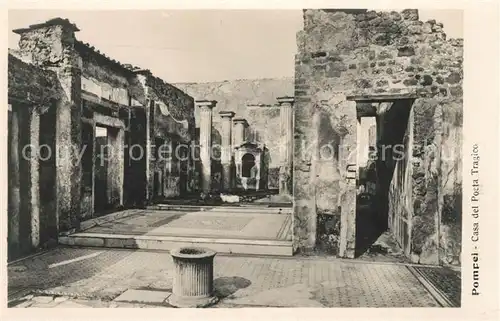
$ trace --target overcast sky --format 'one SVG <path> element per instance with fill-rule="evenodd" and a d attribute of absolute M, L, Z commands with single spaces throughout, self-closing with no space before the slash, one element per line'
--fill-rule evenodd
<path fill-rule="evenodd" d="M 78 39 L 89 43 L 107 55 L 123 63 L 128 63 L 149 69 L 156 75 L 171 83 L 180 82 L 193 82 L 216 81 L 235 79 L 290 77 L 294 76 L 294 55 L 296 51 L 296 32 L 302 28 L 302 10 L 261 10 L 159 11 L 92 11 L 14 10 L 9 12 L 9 30 L 26 27 L 31 24 L 39 23 L 55 17 L 68 18 L 82 30 L 76 34 Z M 463 37 L 463 19 L 461 11 L 447 10 L 420 10 L 420 19 L 424 21 L 431 19 L 444 23 L 444 29 L 449 38 Z M 9 36 L 9 48 L 17 48 L 18 36 L 10 31 Z"/>

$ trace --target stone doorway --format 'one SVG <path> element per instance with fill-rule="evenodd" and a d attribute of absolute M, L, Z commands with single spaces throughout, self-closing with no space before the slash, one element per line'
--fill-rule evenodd
<path fill-rule="evenodd" d="M 96 146 L 95 153 L 96 153 L 95 157 L 96 161 L 94 174 L 95 178 L 94 207 L 94 211 L 96 214 L 104 211 L 109 208 L 107 193 L 108 175 L 108 147 L 108 137 L 107 128 L 105 127 L 96 126 L 95 134 Z"/>
<path fill-rule="evenodd" d="M 355 227 L 355 253 L 356 257 L 368 252 L 385 251 L 377 242 L 383 233 L 389 230 L 399 245 L 405 253 L 410 253 L 411 224 L 411 212 L 406 201 L 412 193 L 406 171 L 411 154 L 412 124 L 411 112 L 414 99 L 370 98 L 364 97 L 356 101 L 357 123 L 357 156 Z"/>
<path fill-rule="evenodd" d="M 95 147 L 94 194 L 94 212 L 96 216 L 102 215 L 105 211 L 111 210 L 123 205 L 123 178 L 124 170 L 123 145 L 123 130 L 119 128 L 111 127 L 98 124 L 95 130 Z"/>

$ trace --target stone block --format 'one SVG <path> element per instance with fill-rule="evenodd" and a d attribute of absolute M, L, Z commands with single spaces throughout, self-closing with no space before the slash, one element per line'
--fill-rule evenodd
<path fill-rule="evenodd" d="M 113 300 L 113 301 L 118 302 L 131 302 L 149 304 L 160 304 L 164 303 L 171 294 L 171 292 L 164 291 L 160 291 L 142 290 L 129 289 Z"/>
<path fill-rule="evenodd" d="M 433 78 L 429 75 L 424 75 L 421 79 L 420 84 L 424 86 L 428 86 L 432 84 L 433 82 Z"/>
<path fill-rule="evenodd" d="M 36 296 L 32 298 L 32 301 L 36 303 L 46 304 L 51 302 L 55 299 L 54 298 L 53 296 Z"/>
<path fill-rule="evenodd" d="M 76 237 L 68 237 L 73 239 L 74 241 L 73 240 L 74 245 L 82 246 L 99 247 L 104 247 L 105 242 L 103 238 L 97 237 L 78 237 L 74 236 Z"/>
<path fill-rule="evenodd" d="M 456 72 L 452 72 L 446 79 L 446 83 L 447 82 L 451 84 L 455 84 L 460 82 L 462 78 L 460 74 Z"/>
<path fill-rule="evenodd" d="M 457 97 L 462 97 L 463 95 L 463 91 L 462 86 L 456 86 L 454 87 L 450 87 L 449 90 L 450 95 Z"/>
<path fill-rule="evenodd" d="M 416 9 L 405 9 L 401 12 L 401 16 L 402 16 L 404 20 L 418 21 L 419 17 L 418 10 Z"/>
<path fill-rule="evenodd" d="M 415 51 L 414 47 L 410 46 L 400 46 L 402 47 L 398 47 L 398 57 L 402 57 L 413 56 L 415 55 Z"/>

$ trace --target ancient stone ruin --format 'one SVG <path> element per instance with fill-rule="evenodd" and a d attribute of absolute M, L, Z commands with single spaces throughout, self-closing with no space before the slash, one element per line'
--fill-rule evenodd
<path fill-rule="evenodd" d="M 420 22 L 417 10 L 394 12 L 307 9 L 303 11 L 305 28 L 297 34 L 298 50 L 295 61 L 295 79 L 242 80 L 211 83 L 170 84 L 146 70 L 116 61 L 76 38 L 79 29 L 69 21 L 59 18 L 13 31 L 20 35 L 19 50 L 10 50 L 8 58 L 9 138 L 9 257 L 14 258 L 56 241 L 59 236 L 77 231 L 83 221 L 121 209 L 141 208 L 167 200 L 223 194 L 238 196 L 250 192 L 274 193 L 292 206 L 292 240 L 294 253 L 320 252 L 347 258 L 358 257 L 383 231 L 390 231 L 408 258 L 417 263 L 459 265 L 461 252 L 461 168 L 463 45 L 462 39 L 447 39 L 442 24 L 435 21 Z M 178 152 L 162 158 L 162 145 Z"/>

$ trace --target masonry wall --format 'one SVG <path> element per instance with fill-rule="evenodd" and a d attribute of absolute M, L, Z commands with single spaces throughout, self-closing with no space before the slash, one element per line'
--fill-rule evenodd
<path fill-rule="evenodd" d="M 182 163 L 175 159 L 175 152 L 169 155 L 156 153 L 160 147 L 157 143 L 166 144 L 172 147 L 172 142 L 188 147 L 194 136 L 194 105 L 193 98 L 147 71 L 136 74 L 126 68 L 110 62 L 105 58 L 79 43 L 78 47 L 82 61 L 82 89 L 86 92 L 93 94 L 99 99 L 108 101 L 124 106 L 135 106 L 143 109 L 149 124 L 147 131 L 146 144 L 142 145 L 145 155 L 149 151 L 146 161 L 147 165 L 146 186 L 148 203 L 162 198 L 177 197 L 183 192 L 191 192 L 196 189 L 193 185 L 194 167 L 191 160 L 187 160 Z M 127 157 L 132 145 L 129 138 L 126 143 L 125 152 L 119 156 L 125 162 L 129 161 Z M 87 204 L 92 200 L 88 192 L 82 199 L 82 208 L 92 209 Z M 131 129 L 126 114 L 121 117 L 128 133 Z M 130 197 L 135 197 L 131 193 L 123 192 Z M 186 184 L 186 187 L 181 186 L 181 182 Z M 182 173 L 186 174 L 181 178 Z M 121 115 L 117 115 L 118 120 Z M 125 138 L 121 136 L 120 140 Z"/>
<path fill-rule="evenodd" d="M 158 137 L 188 146 L 195 136 L 195 123 L 193 98 L 171 85 L 155 77 L 148 71 L 124 65 L 104 55 L 89 45 L 76 40 L 74 32 L 79 30 L 67 20 L 57 18 L 23 29 L 14 30 L 20 35 L 19 50 L 9 50 L 9 103 L 12 107 L 9 113 L 9 148 L 14 151 L 9 159 L 9 170 L 14 173 L 9 182 L 9 258 L 24 254 L 38 247 L 55 243 L 59 233 L 78 229 L 81 221 L 95 216 L 93 200 L 95 189 L 94 173 L 95 168 L 96 124 L 109 129 L 108 141 L 112 146 L 109 162 L 113 165 L 107 178 L 107 196 L 114 210 L 124 207 L 141 207 L 152 198 L 151 189 L 154 169 L 167 168 L 167 164 L 158 162 L 147 154 Z M 170 176 L 168 172 L 162 176 L 163 196 L 176 196 L 196 190 L 194 165 L 192 159 L 187 159 L 180 168 L 184 169 L 185 181 L 179 173 Z M 19 157 L 23 147 L 32 144 L 37 146 L 48 145 L 51 149 L 51 155 L 28 153 L 26 160 Z M 129 159 L 128 146 L 139 145 L 145 154 L 137 161 Z M 62 147 L 64 153 L 57 153 Z"/>
<path fill-rule="evenodd" d="M 155 139 L 159 139 L 170 146 L 171 154 L 164 148 L 165 153 L 156 159 L 154 154 L 151 155 L 150 176 L 154 177 L 155 172 L 163 177 L 161 195 L 155 195 L 168 198 L 173 197 L 177 197 L 183 194 L 194 192 L 198 189 L 195 178 L 196 173 L 195 168 L 195 164 L 189 149 L 192 147 L 191 142 L 195 137 L 194 99 L 176 87 L 166 83 L 162 80 L 156 77 L 149 77 L 146 82 L 146 86 L 149 99 L 154 101 L 154 108 L 150 112 L 154 113 L 154 122 L 153 133 L 151 140 L 151 145 L 157 145 Z M 186 159 L 179 154 L 182 150 L 190 158 Z M 153 182 L 150 179 L 150 189 Z M 175 152 L 177 147 L 179 153 Z M 153 154 L 155 149 L 151 149 Z"/>
<path fill-rule="evenodd" d="M 343 145 L 346 156 L 356 144 L 356 103 L 345 100 L 347 95 L 400 94 L 415 92 L 418 96 L 411 108 L 411 117 L 414 121 L 411 172 L 411 193 L 412 240 L 410 256 L 414 262 L 429 263 L 450 262 L 452 256 L 457 264 L 460 253 L 460 210 L 458 206 L 460 179 L 460 150 L 456 151 L 455 157 L 444 160 L 439 151 L 442 145 L 452 147 L 461 145 L 462 78 L 463 44 L 461 40 L 447 40 L 440 24 L 434 21 L 420 22 L 416 10 L 405 10 L 401 12 L 379 12 L 360 10 L 304 10 L 304 30 L 298 33 L 298 52 L 296 59 L 295 98 L 295 132 L 296 142 L 295 151 L 294 190 L 295 200 L 294 221 L 295 247 L 301 251 L 315 247 L 318 238 L 317 231 L 324 230 L 319 219 L 324 215 L 337 216 L 341 226 L 333 222 L 329 238 L 338 239 L 339 256 L 349 256 L 355 249 L 352 213 L 356 201 L 351 180 L 347 179 L 347 165 L 356 161 L 348 156 L 318 161 L 318 149 L 301 147 L 301 143 L 329 142 L 333 146 Z M 445 222 L 443 216 L 445 207 L 447 212 Z M 449 177 L 444 187 L 444 176 Z"/>
<path fill-rule="evenodd" d="M 127 202 L 124 182 L 125 178 L 124 168 L 128 151 L 125 140 L 125 132 L 130 130 L 129 126 L 128 113 L 123 111 L 123 107 L 128 108 L 130 104 L 129 85 L 128 79 L 133 76 L 131 72 L 115 63 L 111 63 L 102 55 L 97 53 L 88 46 L 76 40 L 75 45 L 81 70 L 81 94 L 83 98 L 82 141 L 82 146 L 86 146 L 84 152 L 86 157 L 82 160 L 81 209 L 81 220 L 89 219 L 96 215 L 93 198 L 97 197 L 95 186 L 102 183 L 95 181 L 93 173 L 97 168 L 94 162 L 100 162 L 103 153 L 96 143 L 95 126 L 106 126 L 108 131 L 107 147 L 102 146 L 110 151 L 108 171 L 109 173 L 106 185 L 108 192 L 106 198 L 110 205 L 110 209 L 124 207 Z M 92 157 L 92 153 L 96 154 L 96 158 Z"/>
<path fill-rule="evenodd" d="M 214 129 L 212 139 L 212 143 L 220 143 L 220 134 L 221 128 L 219 111 L 235 111 L 235 118 L 245 118 L 249 124 L 246 134 L 247 140 L 264 143 L 269 150 L 269 173 L 268 188 L 278 189 L 278 178 L 280 157 L 279 148 L 282 136 L 280 129 L 280 110 L 276 98 L 283 96 L 293 96 L 293 79 L 287 78 L 280 79 L 236 80 L 231 81 L 200 83 L 179 83 L 174 85 L 197 99 L 217 100 L 217 104 L 213 110 L 213 123 Z M 214 166 L 214 186 L 218 186 L 221 181 L 217 178 L 220 171 L 220 166 Z M 198 121 L 197 110 L 196 115 Z"/>
<path fill-rule="evenodd" d="M 47 177 L 55 177 L 55 163 L 52 158 L 45 161 L 37 161 L 39 151 L 38 147 L 46 143 L 53 147 L 46 139 L 54 136 L 55 131 L 53 124 L 47 129 L 40 121 L 53 116 L 55 107 L 54 102 L 59 97 L 59 83 L 55 73 L 27 64 L 9 53 L 8 58 L 9 109 L 8 116 L 8 209 L 7 217 L 8 227 L 8 258 L 12 259 L 28 253 L 33 249 L 48 242 L 53 235 L 49 232 L 57 229 L 57 219 L 55 215 L 55 203 L 53 197 L 55 193 L 54 182 L 49 180 L 44 188 L 40 188 L 40 181 Z M 46 129 L 45 135 L 38 135 L 41 129 Z M 42 151 L 40 157 L 45 159 L 47 155 Z M 32 145 L 33 149 L 24 147 Z"/>

